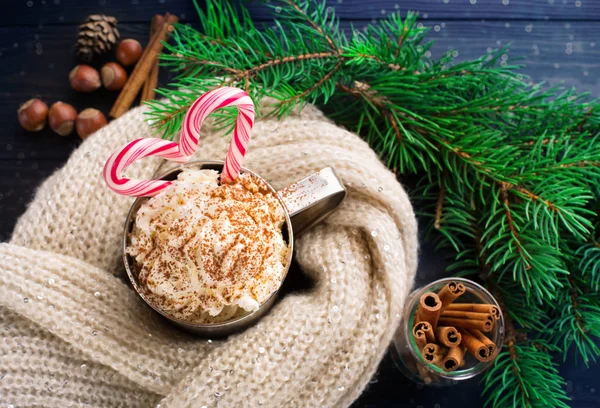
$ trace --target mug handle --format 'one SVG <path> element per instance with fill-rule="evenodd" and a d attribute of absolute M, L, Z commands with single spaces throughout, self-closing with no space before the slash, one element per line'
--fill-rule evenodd
<path fill-rule="evenodd" d="M 291 220 L 294 236 L 297 236 L 310 228 L 322 220 L 333 212 L 338 207 L 345 197 L 347 193 L 346 189 L 331 167 L 327 167 L 283 189 L 278 192 L 280 198 L 286 206 Z"/>

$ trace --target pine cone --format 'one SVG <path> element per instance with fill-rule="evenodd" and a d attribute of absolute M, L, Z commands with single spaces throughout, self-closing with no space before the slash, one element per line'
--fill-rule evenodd
<path fill-rule="evenodd" d="M 101 14 L 89 15 L 85 22 L 79 26 L 79 31 L 76 49 L 78 57 L 86 62 L 90 62 L 94 55 L 101 55 L 111 50 L 114 44 L 119 40 L 120 36 L 119 32 L 117 28 L 118 21 L 113 17 Z"/>

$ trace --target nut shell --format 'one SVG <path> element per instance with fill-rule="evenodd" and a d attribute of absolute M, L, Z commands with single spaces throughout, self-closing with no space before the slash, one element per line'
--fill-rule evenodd
<path fill-rule="evenodd" d="M 77 116 L 75 124 L 77 133 L 81 138 L 85 140 L 89 135 L 95 132 L 107 124 L 107 121 L 103 113 L 96 109 L 88 108 L 80 112 L 78 116 Z"/>
<path fill-rule="evenodd" d="M 142 55 L 143 50 L 141 44 L 137 40 L 133 39 L 124 39 L 118 44 L 116 52 L 116 56 L 118 61 L 124 66 L 129 66 L 136 63 Z"/>
<path fill-rule="evenodd" d="M 100 76 L 97 70 L 88 65 L 81 64 L 83 65 L 78 65 L 72 69 L 69 75 L 70 82 L 73 89 L 79 92 L 92 92 L 98 89 L 101 85 Z"/>
<path fill-rule="evenodd" d="M 18 108 L 18 119 L 20 124 L 25 130 L 35 132 L 42 130 L 45 126 L 48 115 L 48 108 L 46 104 L 39 99 L 30 99 Z"/>
<path fill-rule="evenodd" d="M 127 74 L 125 70 L 122 66 L 117 63 L 113 62 L 109 62 L 103 66 L 101 70 L 101 74 L 102 82 L 105 88 L 112 91 L 117 91 L 123 88 L 127 80 Z"/>
<path fill-rule="evenodd" d="M 48 119 L 49 125 L 54 132 L 62 136 L 66 136 L 72 133 L 77 115 L 76 109 L 72 106 L 63 102 L 59 101 L 51 106 Z"/>

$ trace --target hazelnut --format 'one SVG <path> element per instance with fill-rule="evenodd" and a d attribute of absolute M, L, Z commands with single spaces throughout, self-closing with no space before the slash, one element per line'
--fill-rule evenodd
<path fill-rule="evenodd" d="M 72 69 L 69 75 L 70 82 L 73 89 L 80 92 L 92 92 L 101 87 L 100 76 L 97 70 L 88 65 L 78 65 Z"/>
<path fill-rule="evenodd" d="M 96 109 L 88 108 L 78 114 L 75 124 L 77 132 L 80 137 L 85 140 L 88 136 L 106 125 L 107 121 L 103 113 Z"/>
<path fill-rule="evenodd" d="M 51 106 L 49 113 L 49 125 L 54 132 L 62 136 L 66 136 L 72 133 L 75 124 L 75 120 L 77 116 L 77 112 L 74 107 L 68 104 L 58 101 Z"/>
<path fill-rule="evenodd" d="M 44 128 L 48 114 L 48 108 L 46 104 L 39 99 L 30 99 L 18 108 L 18 119 L 21 126 L 28 131 L 39 131 Z"/>
<path fill-rule="evenodd" d="M 138 41 L 134 39 L 123 39 L 119 44 L 116 51 L 116 56 L 118 61 L 124 66 L 130 66 L 138 61 L 142 54 L 142 47 Z"/>
<path fill-rule="evenodd" d="M 102 82 L 105 88 L 112 91 L 116 91 L 121 89 L 125 84 L 127 80 L 127 74 L 125 70 L 122 66 L 117 63 L 113 62 L 109 62 L 103 66 L 101 70 L 101 74 Z"/>

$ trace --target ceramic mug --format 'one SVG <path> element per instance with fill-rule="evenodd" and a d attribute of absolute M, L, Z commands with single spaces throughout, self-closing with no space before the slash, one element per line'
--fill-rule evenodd
<path fill-rule="evenodd" d="M 283 283 L 291 264 L 294 246 L 294 238 L 323 219 L 336 209 L 346 196 L 346 190 L 332 168 L 327 167 L 277 192 L 266 180 L 255 173 L 245 168 L 241 168 L 241 173 L 250 173 L 263 181 L 279 200 L 285 212 L 285 222 L 283 228 L 284 239 L 287 241 L 289 249 L 286 261 L 286 270 L 279 286 Z M 123 236 L 123 256 L 126 272 L 134 288 L 138 294 L 149 306 L 175 324 L 195 334 L 212 337 L 225 336 L 239 331 L 253 324 L 265 314 L 273 304 L 277 295 L 276 291 L 254 311 L 237 318 L 217 323 L 195 323 L 176 318 L 153 303 L 145 296 L 134 267 L 135 260 L 126 253 L 138 209 L 150 198 L 142 197 L 135 200 L 126 218 Z M 221 173 L 223 166 L 223 161 L 198 161 L 188 163 L 170 170 L 155 178 L 166 180 L 175 180 L 180 172 L 185 169 L 193 169 L 197 170 L 206 169 L 215 170 Z"/>

